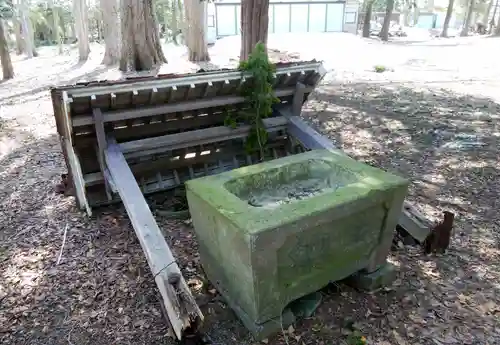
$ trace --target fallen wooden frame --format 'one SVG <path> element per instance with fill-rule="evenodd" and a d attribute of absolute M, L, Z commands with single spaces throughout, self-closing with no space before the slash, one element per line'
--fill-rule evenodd
<path fill-rule="evenodd" d="M 144 198 L 146 194 L 180 187 L 187 180 L 256 163 L 262 159 L 259 152 L 249 153 L 244 150 L 244 142 L 251 128 L 243 123 L 231 129 L 223 124 L 227 113 L 240 111 L 245 99 L 236 95 L 246 77 L 240 71 L 217 71 L 185 76 L 168 76 L 111 82 L 100 82 L 56 88 L 51 91 L 57 127 L 71 183 L 75 191 L 78 206 L 90 215 L 93 207 L 119 201 L 123 203 L 142 247 L 163 300 L 173 334 L 180 340 L 186 330 L 194 330 L 203 321 L 203 317 Z M 275 107 L 275 114 L 264 120 L 269 136 L 266 154 L 272 159 L 312 149 L 328 149 L 343 154 L 327 139 L 310 127 L 299 117 L 303 103 L 325 74 L 322 64 L 315 61 L 277 66 L 275 92 L 280 102 Z M 423 241 L 429 229 L 425 221 L 405 204 L 400 219 L 400 225 L 419 241 Z"/>

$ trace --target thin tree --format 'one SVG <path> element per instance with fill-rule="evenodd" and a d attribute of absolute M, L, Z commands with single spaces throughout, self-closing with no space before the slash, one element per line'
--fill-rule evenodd
<path fill-rule="evenodd" d="M 448 37 L 448 30 L 451 19 L 452 18 L 454 3 L 455 0 L 449 0 L 446 14 L 444 22 L 442 31 L 440 36 L 445 38 Z"/>
<path fill-rule="evenodd" d="M 206 1 L 194 0 L 184 0 L 185 14 L 186 18 L 187 30 L 185 38 L 189 53 L 189 60 L 193 62 L 208 61 L 210 60 L 207 44 L 206 35 L 206 27 L 207 5 Z"/>
<path fill-rule="evenodd" d="M 14 75 L 14 71 L 8 47 L 8 43 L 5 34 L 3 19 L 0 18 L 0 57 L 2 68 L 3 76 L 3 80 L 13 79 Z"/>
<path fill-rule="evenodd" d="M 495 19 L 497 11 L 499 0 L 496 0 L 495 3 L 495 5 L 491 19 L 489 23 L 489 26 L 488 33 L 491 34 L 494 26 L 495 26 Z"/>
<path fill-rule="evenodd" d="M 362 36 L 366 38 L 370 37 L 371 22 L 372 12 L 374 0 L 366 0 L 365 3 L 365 12 L 362 31 Z"/>
<path fill-rule="evenodd" d="M 140 71 L 151 70 L 160 64 L 167 62 L 162 50 L 160 40 L 157 20 L 153 10 L 152 0 L 122 0 L 121 22 L 122 52 L 120 62 L 120 71 Z"/>
<path fill-rule="evenodd" d="M 495 28 L 494 35 L 496 36 L 500 36 L 500 15 L 499 15 L 497 20 L 497 24 Z"/>
<path fill-rule="evenodd" d="M 469 27 L 470 27 L 473 14 L 475 5 L 474 0 L 470 0 L 469 4 L 468 5 L 468 9 L 466 19 L 463 25 L 460 35 L 461 36 L 463 37 L 468 36 Z"/>
<path fill-rule="evenodd" d="M 100 4 L 103 18 L 103 31 L 105 46 L 105 54 L 102 63 L 106 65 L 114 65 L 118 63 L 120 59 L 120 25 L 118 13 L 119 11 L 118 0 L 100 0 Z"/>
<path fill-rule="evenodd" d="M 12 19 L 14 28 L 14 32 L 16 41 L 16 51 L 17 55 L 19 55 L 23 53 L 24 49 L 24 44 L 21 32 L 21 23 L 19 19 L 17 10 Z"/>
<path fill-rule="evenodd" d="M 59 54 L 62 54 L 63 52 L 62 42 L 60 37 L 59 18 L 59 14 L 54 4 L 54 0 L 49 0 L 48 5 L 51 10 L 52 16 L 52 33 L 54 42 L 58 45 L 58 50 Z"/>
<path fill-rule="evenodd" d="M 88 29 L 88 14 L 87 5 L 85 0 L 74 0 L 73 5 L 73 13 L 75 20 L 75 24 L 76 36 L 78 40 L 79 60 L 82 61 L 86 61 L 90 53 L 90 49 Z"/>
<path fill-rule="evenodd" d="M 394 6 L 394 0 L 387 0 L 386 11 L 386 12 L 382 26 L 380 33 L 380 38 L 384 41 L 388 41 L 389 35 L 389 31 L 392 14 Z"/>
<path fill-rule="evenodd" d="M 28 6 L 25 0 L 21 0 L 20 4 L 21 22 L 22 32 L 24 44 L 25 51 L 28 58 L 31 58 L 37 55 L 34 43 L 34 38 L 32 24 L 30 19 Z"/>
<path fill-rule="evenodd" d="M 178 16 L 179 10 L 177 0 L 172 0 L 171 3 L 171 11 L 170 15 L 171 15 L 170 25 L 167 25 L 166 24 L 165 30 L 166 30 L 168 26 L 172 27 L 171 28 L 172 39 L 175 45 L 178 45 L 177 37 L 179 29 L 179 20 Z M 167 16 L 164 17 L 167 18 Z"/>
<path fill-rule="evenodd" d="M 267 50 L 268 29 L 269 15 L 269 0 L 245 0 L 241 2 L 241 42 L 240 61 L 246 61 L 258 42 L 263 43 Z"/>

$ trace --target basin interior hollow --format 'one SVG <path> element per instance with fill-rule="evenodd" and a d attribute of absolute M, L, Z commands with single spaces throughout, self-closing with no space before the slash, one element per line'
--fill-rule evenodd
<path fill-rule="evenodd" d="M 223 186 L 230 192 L 253 207 L 259 207 L 272 208 L 284 204 L 288 204 L 292 203 L 322 194 L 329 193 L 355 182 L 358 180 L 357 174 L 341 166 L 329 161 L 321 159 L 308 159 L 308 160 L 297 162 L 252 174 L 236 178 L 226 182 Z"/>

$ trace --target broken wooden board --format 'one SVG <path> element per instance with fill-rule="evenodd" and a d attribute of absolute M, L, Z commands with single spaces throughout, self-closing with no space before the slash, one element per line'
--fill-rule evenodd
<path fill-rule="evenodd" d="M 145 255 L 154 278 L 163 300 L 173 332 L 179 340 L 183 337 L 185 331 L 198 329 L 204 318 L 184 279 L 173 255 L 161 232 L 137 183 L 118 145 L 110 140 L 104 152 L 105 161 L 114 185 L 124 205 L 128 215 Z"/>

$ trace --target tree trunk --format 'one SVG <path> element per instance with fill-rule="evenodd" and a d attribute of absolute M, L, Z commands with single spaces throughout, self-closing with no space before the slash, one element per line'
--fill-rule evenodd
<path fill-rule="evenodd" d="M 366 38 L 370 37 L 371 21 L 373 4 L 373 0 L 366 0 L 365 13 L 363 24 L 362 32 L 362 36 Z"/>
<path fill-rule="evenodd" d="M 0 58 L 2 67 L 3 77 L 4 80 L 11 79 L 14 77 L 14 71 L 9 52 L 7 40 L 5 34 L 4 28 L 4 24 L 2 19 L 0 19 Z"/>
<path fill-rule="evenodd" d="M 500 36 L 500 16 L 499 14 L 498 18 L 494 34 L 496 36 Z"/>
<path fill-rule="evenodd" d="M 152 70 L 154 67 L 167 62 L 161 47 L 158 29 L 157 21 L 153 11 L 153 7 L 152 0 L 122 0 L 121 22 L 122 52 L 120 62 L 120 71 L 141 71 Z"/>
<path fill-rule="evenodd" d="M 28 7 L 26 3 L 26 0 L 22 0 L 20 4 L 21 10 L 21 17 L 22 31 L 24 42 L 24 47 L 28 58 L 31 58 L 37 55 L 34 45 L 34 39 L 32 27 L 31 22 L 29 16 L 29 12 Z"/>
<path fill-rule="evenodd" d="M 171 11 L 171 25 L 170 23 L 172 39 L 175 45 L 178 45 L 177 37 L 179 29 L 179 25 L 178 20 L 179 22 L 178 5 L 177 0 L 173 0 L 172 2 Z"/>
<path fill-rule="evenodd" d="M 445 18 L 442 31 L 440 36 L 445 38 L 448 37 L 448 32 L 449 24 L 451 20 L 452 14 L 453 14 L 454 0 L 449 0 L 449 1 Z"/>
<path fill-rule="evenodd" d="M 209 61 L 210 59 L 208 52 L 206 36 L 206 18 L 207 14 L 206 9 L 207 5 L 206 1 L 194 0 L 184 0 L 184 6 L 187 26 L 186 41 L 189 53 L 189 61 L 195 62 L 204 61 Z"/>
<path fill-rule="evenodd" d="M 461 36 L 463 37 L 468 36 L 468 33 L 474 9 L 474 0 L 470 0 L 467 13 L 466 20 L 464 24 L 461 32 L 460 35 Z"/>
<path fill-rule="evenodd" d="M 267 50 L 268 29 L 269 15 L 269 0 L 244 0 L 241 4 L 241 42 L 240 61 L 246 61 L 258 42 L 263 43 Z"/>
<path fill-rule="evenodd" d="M 74 0 L 73 6 L 74 4 L 73 12 L 75 20 L 75 24 L 76 36 L 78 40 L 79 58 L 80 61 L 87 61 L 90 51 L 89 39 L 88 30 L 88 12 L 86 2 L 85 0 Z"/>
<path fill-rule="evenodd" d="M 61 42 L 59 26 L 59 15 L 54 5 L 54 1 L 53 0 L 49 0 L 48 4 L 52 11 L 52 33 L 54 42 L 58 45 L 58 48 L 59 54 L 62 54 L 63 52 L 62 42 Z"/>
<path fill-rule="evenodd" d="M 384 41 L 388 41 L 389 35 L 389 31 L 392 13 L 394 6 L 394 0 L 387 0 L 386 11 L 386 12 L 383 23 L 380 33 L 380 38 Z"/>
<path fill-rule="evenodd" d="M 485 25 L 486 26 L 488 25 L 489 13 L 490 13 L 494 3 L 494 0 L 490 0 L 487 7 L 485 9 L 481 16 L 481 23 Z"/>
<path fill-rule="evenodd" d="M 496 0 L 495 3 L 495 5 L 491 20 L 489 23 L 488 33 L 491 34 L 494 26 L 495 26 L 495 18 L 498 6 L 499 0 Z"/>
<path fill-rule="evenodd" d="M 419 17 L 419 11 L 420 13 L 419 8 L 417 4 L 415 5 L 414 6 L 413 21 L 413 25 L 416 26 L 417 26 Z"/>
<path fill-rule="evenodd" d="M 403 0 L 401 3 L 401 10 L 400 19 L 399 21 L 401 26 L 405 27 L 409 26 L 409 16 L 410 10 L 408 2 L 408 0 Z"/>
<path fill-rule="evenodd" d="M 14 30 L 16 41 L 16 51 L 17 55 L 19 55 L 23 53 L 24 49 L 24 44 L 21 32 L 21 24 L 17 15 L 18 13 L 16 12 L 13 18 Z"/>
<path fill-rule="evenodd" d="M 114 65 L 118 63 L 120 59 L 120 29 L 118 0 L 100 0 L 103 22 L 103 31 L 105 46 L 105 54 L 102 63 L 106 65 Z"/>

